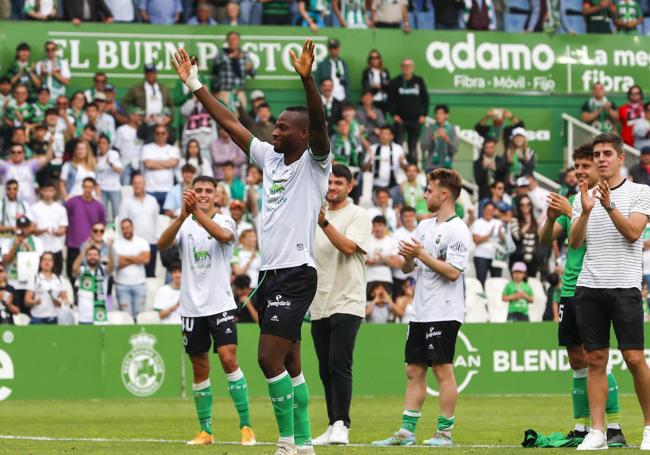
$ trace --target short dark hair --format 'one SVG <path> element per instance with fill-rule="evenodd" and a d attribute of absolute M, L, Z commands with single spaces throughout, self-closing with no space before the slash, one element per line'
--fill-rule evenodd
<path fill-rule="evenodd" d="M 82 185 L 87 182 L 91 182 L 95 187 L 97 184 L 96 180 L 92 177 L 85 177 L 82 182 Z"/>
<path fill-rule="evenodd" d="M 91 102 L 86 105 L 86 110 L 91 107 L 93 107 L 97 109 L 99 109 L 96 103 L 95 102 Z"/>
<path fill-rule="evenodd" d="M 196 173 L 196 167 L 189 163 L 187 163 L 181 167 L 181 173 L 189 172 L 194 173 Z"/>
<path fill-rule="evenodd" d="M 50 179 L 48 179 L 44 181 L 39 185 L 39 189 L 48 188 L 56 188 L 54 181 Z"/>
<path fill-rule="evenodd" d="M 182 266 L 181 262 L 177 261 L 175 261 L 171 263 L 167 269 L 170 274 L 176 271 L 180 271 L 182 270 Z"/>
<path fill-rule="evenodd" d="M 13 184 L 18 185 L 18 181 L 15 179 L 10 179 L 6 181 L 5 186 L 6 187 Z"/>
<path fill-rule="evenodd" d="M 439 104 L 434 107 L 434 112 L 436 112 L 439 110 L 443 110 L 447 115 L 449 112 L 449 106 L 446 104 Z"/>
<path fill-rule="evenodd" d="M 400 213 L 400 217 L 401 217 L 405 216 L 403 215 L 410 212 L 415 214 L 417 213 L 416 209 L 410 206 L 405 206 L 401 208 Z"/>
<path fill-rule="evenodd" d="M 139 171 L 136 171 L 131 174 L 130 183 L 132 185 L 135 178 L 138 177 L 143 177 L 144 179 L 144 176 L 142 172 L 138 170 Z"/>
<path fill-rule="evenodd" d="M 262 108 L 269 108 L 267 109 L 271 110 L 271 106 L 267 103 L 266 102 L 259 104 L 257 107 L 258 110 Z"/>
<path fill-rule="evenodd" d="M 581 145 L 574 149 L 572 156 L 573 161 L 580 159 L 586 159 L 593 160 L 593 145 L 590 143 L 586 143 Z"/>
<path fill-rule="evenodd" d="M 489 187 L 490 189 L 494 189 L 500 184 L 504 185 L 504 182 L 500 180 L 496 180 L 492 182 Z"/>
<path fill-rule="evenodd" d="M 352 181 L 352 174 L 348 167 L 341 164 L 334 164 L 332 167 L 332 174 L 336 177 L 343 178 L 350 182 Z"/>
<path fill-rule="evenodd" d="M 123 223 L 127 222 L 131 224 L 133 226 L 134 224 L 132 220 L 133 219 L 127 218 L 123 218 L 120 222 L 120 227 Z"/>
<path fill-rule="evenodd" d="M 376 224 L 382 224 L 387 225 L 387 218 L 382 215 L 376 215 L 372 220 L 372 224 L 378 223 Z"/>
<path fill-rule="evenodd" d="M 328 81 L 333 82 L 332 78 L 330 77 L 325 77 L 323 78 L 322 78 L 319 85 L 321 85 L 325 82 Z"/>
<path fill-rule="evenodd" d="M 58 117 L 58 111 L 54 108 L 49 108 L 45 110 L 45 117 L 49 116 L 50 115 L 57 115 Z"/>
<path fill-rule="evenodd" d="M 96 132 L 97 130 L 95 126 L 91 124 L 86 124 L 83 129 L 86 130 L 90 130 Z"/>
<path fill-rule="evenodd" d="M 210 183 L 216 188 L 218 184 L 218 181 L 213 177 L 205 175 L 200 175 L 195 177 L 192 181 L 191 187 L 192 186 L 193 188 L 197 183 L 204 182 Z"/>
<path fill-rule="evenodd" d="M 489 143 L 497 143 L 497 140 L 492 138 L 485 138 L 483 144 L 483 148 Z"/>
<path fill-rule="evenodd" d="M 240 33 L 234 30 L 230 30 L 226 35 L 226 38 L 230 37 L 232 35 L 237 35 L 235 36 L 240 37 Z"/>
<path fill-rule="evenodd" d="M 105 133 L 101 133 L 97 139 L 97 142 L 99 142 L 99 140 L 104 139 L 108 141 L 110 146 L 111 141 L 110 137 Z"/>
<path fill-rule="evenodd" d="M 222 165 L 222 167 L 233 167 L 234 169 L 235 165 L 234 162 L 229 160 L 229 161 L 224 162 Z"/>
<path fill-rule="evenodd" d="M 4 84 L 11 83 L 11 79 L 6 75 L 2 75 L 1 77 L 0 75 L 0 84 Z"/>
<path fill-rule="evenodd" d="M 450 169 L 438 168 L 429 173 L 428 176 L 429 180 L 434 181 L 438 181 L 438 185 L 449 190 L 451 193 L 454 200 L 458 199 L 460 195 L 462 187 L 462 179 L 458 172 Z"/>
<path fill-rule="evenodd" d="M 341 111 L 350 110 L 356 110 L 355 106 L 349 103 L 346 103 L 342 105 Z"/>
<path fill-rule="evenodd" d="M 601 133 L 594 139 L 592 144 L 594 148 L 598 144 L 609 144 L 613 146 L 619 155 L 623 153 L 624 151 L 623 147 L 624 143 L 622 139 L 618 134 L 610 133 Z"/>
<path fill-rule="evenodd" d="M 234 287 L 238 289 L 243 289 L 250 288 L 251 282 L 251 280 L 249 276 L 245 274 L 241 274 L 243 275 L 237 275 L 234 280 L 233 283 Z"/>
<path fill-rule="evenodd" d="M 90 245 L 86 250 L 86 254 L 91 251 L 96 251 L 101 255 L 100 249 L 96 246 L 94 245 Z"/>
<path fill-rule="evenodd" d="M 389 125 L 386 124 L 382 126 L 381 125 L 380 130 L 389 130 L 393 135 L 394 133 L 393 128 Z"/>
<path fill-rule="evenodd" d="M 389 195 L 390 198 L 390 191 L 388 188 L 384 187 L 378 187 L 373 191 L 375 191 L 375 195 L 377 195 L 380 193 L 385 193 Z"/>
<path fill-rule="evenodd" d="M 642 98 L 644 95 L 644 93 L 642 87 L 637 84 L 633 84 L 628 90 L 627 93 L 627 97 L 629 98 L 631 93 L 634 89 L 638 89 Z"/>

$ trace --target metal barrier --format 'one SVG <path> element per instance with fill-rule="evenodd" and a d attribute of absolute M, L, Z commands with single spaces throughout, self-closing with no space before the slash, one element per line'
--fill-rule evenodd
<path fill-rule="evenodd" d="M 572 156 L 573 150 L 582 144 L 591 142 L 601 131 L 593 127 L 570 115 L 563 113 L 562 118 L 566 123 L 566 129 L 567 145 L 565 151 L 565 161 L 568 167 L 573 165 Z M 625 167 L 629 169 L 639 161 L 640 151 L 626 144 L 624 145 L 625 157 Z"/>

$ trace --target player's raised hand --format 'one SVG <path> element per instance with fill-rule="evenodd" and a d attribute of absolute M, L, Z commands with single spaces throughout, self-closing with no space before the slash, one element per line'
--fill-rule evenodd
<path fill-rule="evenodd" d="M 550 193 L 547 199 L 548 206 L 547 211 L 547 217 L 552 220 L 556 220 L 558 218 L 563 214 L 571 217 L 572 209 L 571 205 L 566 198 L 555 193 Z"/>
<path fill-rule="evenodd" d="M 186 190 L 183 194 L 181 210 L 181 217 L 186 218 L 195 210 L 198 199 L 194 191 L 190 190 Z"/>
<path fill-rule="evenodd" d="M 172 54 L 171 62 L 182 82 L 185 83 L 192 92 L 198 90 L 202 85 L 198 79 L 198 66 L 195 57 L 190 57 L 186 50 L 183 48 L 179 48 L 178 51 Z"/>
<path fill-rule="evenodd" d="M 610 188 L 606 180 L 602 180 L 597 187 L 597 194 L 595 189 L 594 193 L 600 201 L 602 205 L 606 210 L 610 210 L 611 200 L 611 195 Z"/>
<path fill-rule="evenodd" d="M 589 191 L 587 181 L 583 181 L 579 183 L 580 192 L 581 196 L 582 210 L 587 213 L 591 212 L 595 205 L 595 201 L 596 197 L 595 197 L 597 189 L 594 189 L 590 195 Z"/>
<path fill-rule="evenodd" d="M 292 59 L 293 65 L 296 71 L 301 77 L 305 79 L 310 77 L 312 68 L 314 61 L 314 49 L 315 47 L 313 41 L 307 39 L 304 44 L 301 56 L 298 58 L 293 50 L 289 51 Z"/>

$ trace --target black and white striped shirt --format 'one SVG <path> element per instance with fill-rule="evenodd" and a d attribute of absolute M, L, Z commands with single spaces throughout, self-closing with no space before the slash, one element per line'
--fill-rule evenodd
<path fill-rule="evenodd" d="M 640 237 L 635 243 L 629 243 L 616 228 L 610 217 L 598 200 L 588 219 L 586 238 L 587 249 L 583 263 L 582 269 L 576 285 L 591 288 L 634 288 L 641 289 L 642 271 L 642 253 L 643 241 Z M 650 186 L 638 184 L 625 180 L 618 186 L 611 189 L 611 200 L 619 211 L 627 218 L 634 212 L 650 216 Z M 581 198 L 579 194 L 574 198 L 572 224 L 578 219 L 582 212 Z"/>

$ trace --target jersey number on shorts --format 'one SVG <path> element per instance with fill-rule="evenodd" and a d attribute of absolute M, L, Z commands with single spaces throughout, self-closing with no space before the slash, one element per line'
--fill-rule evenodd
<path fill-rule="evenodd" d="M 190 332 L 193 330 L 194 322 L 194 318 L 188 318 L 182 318 L 182 320 L 183 330 L 186 332 Z"/>

